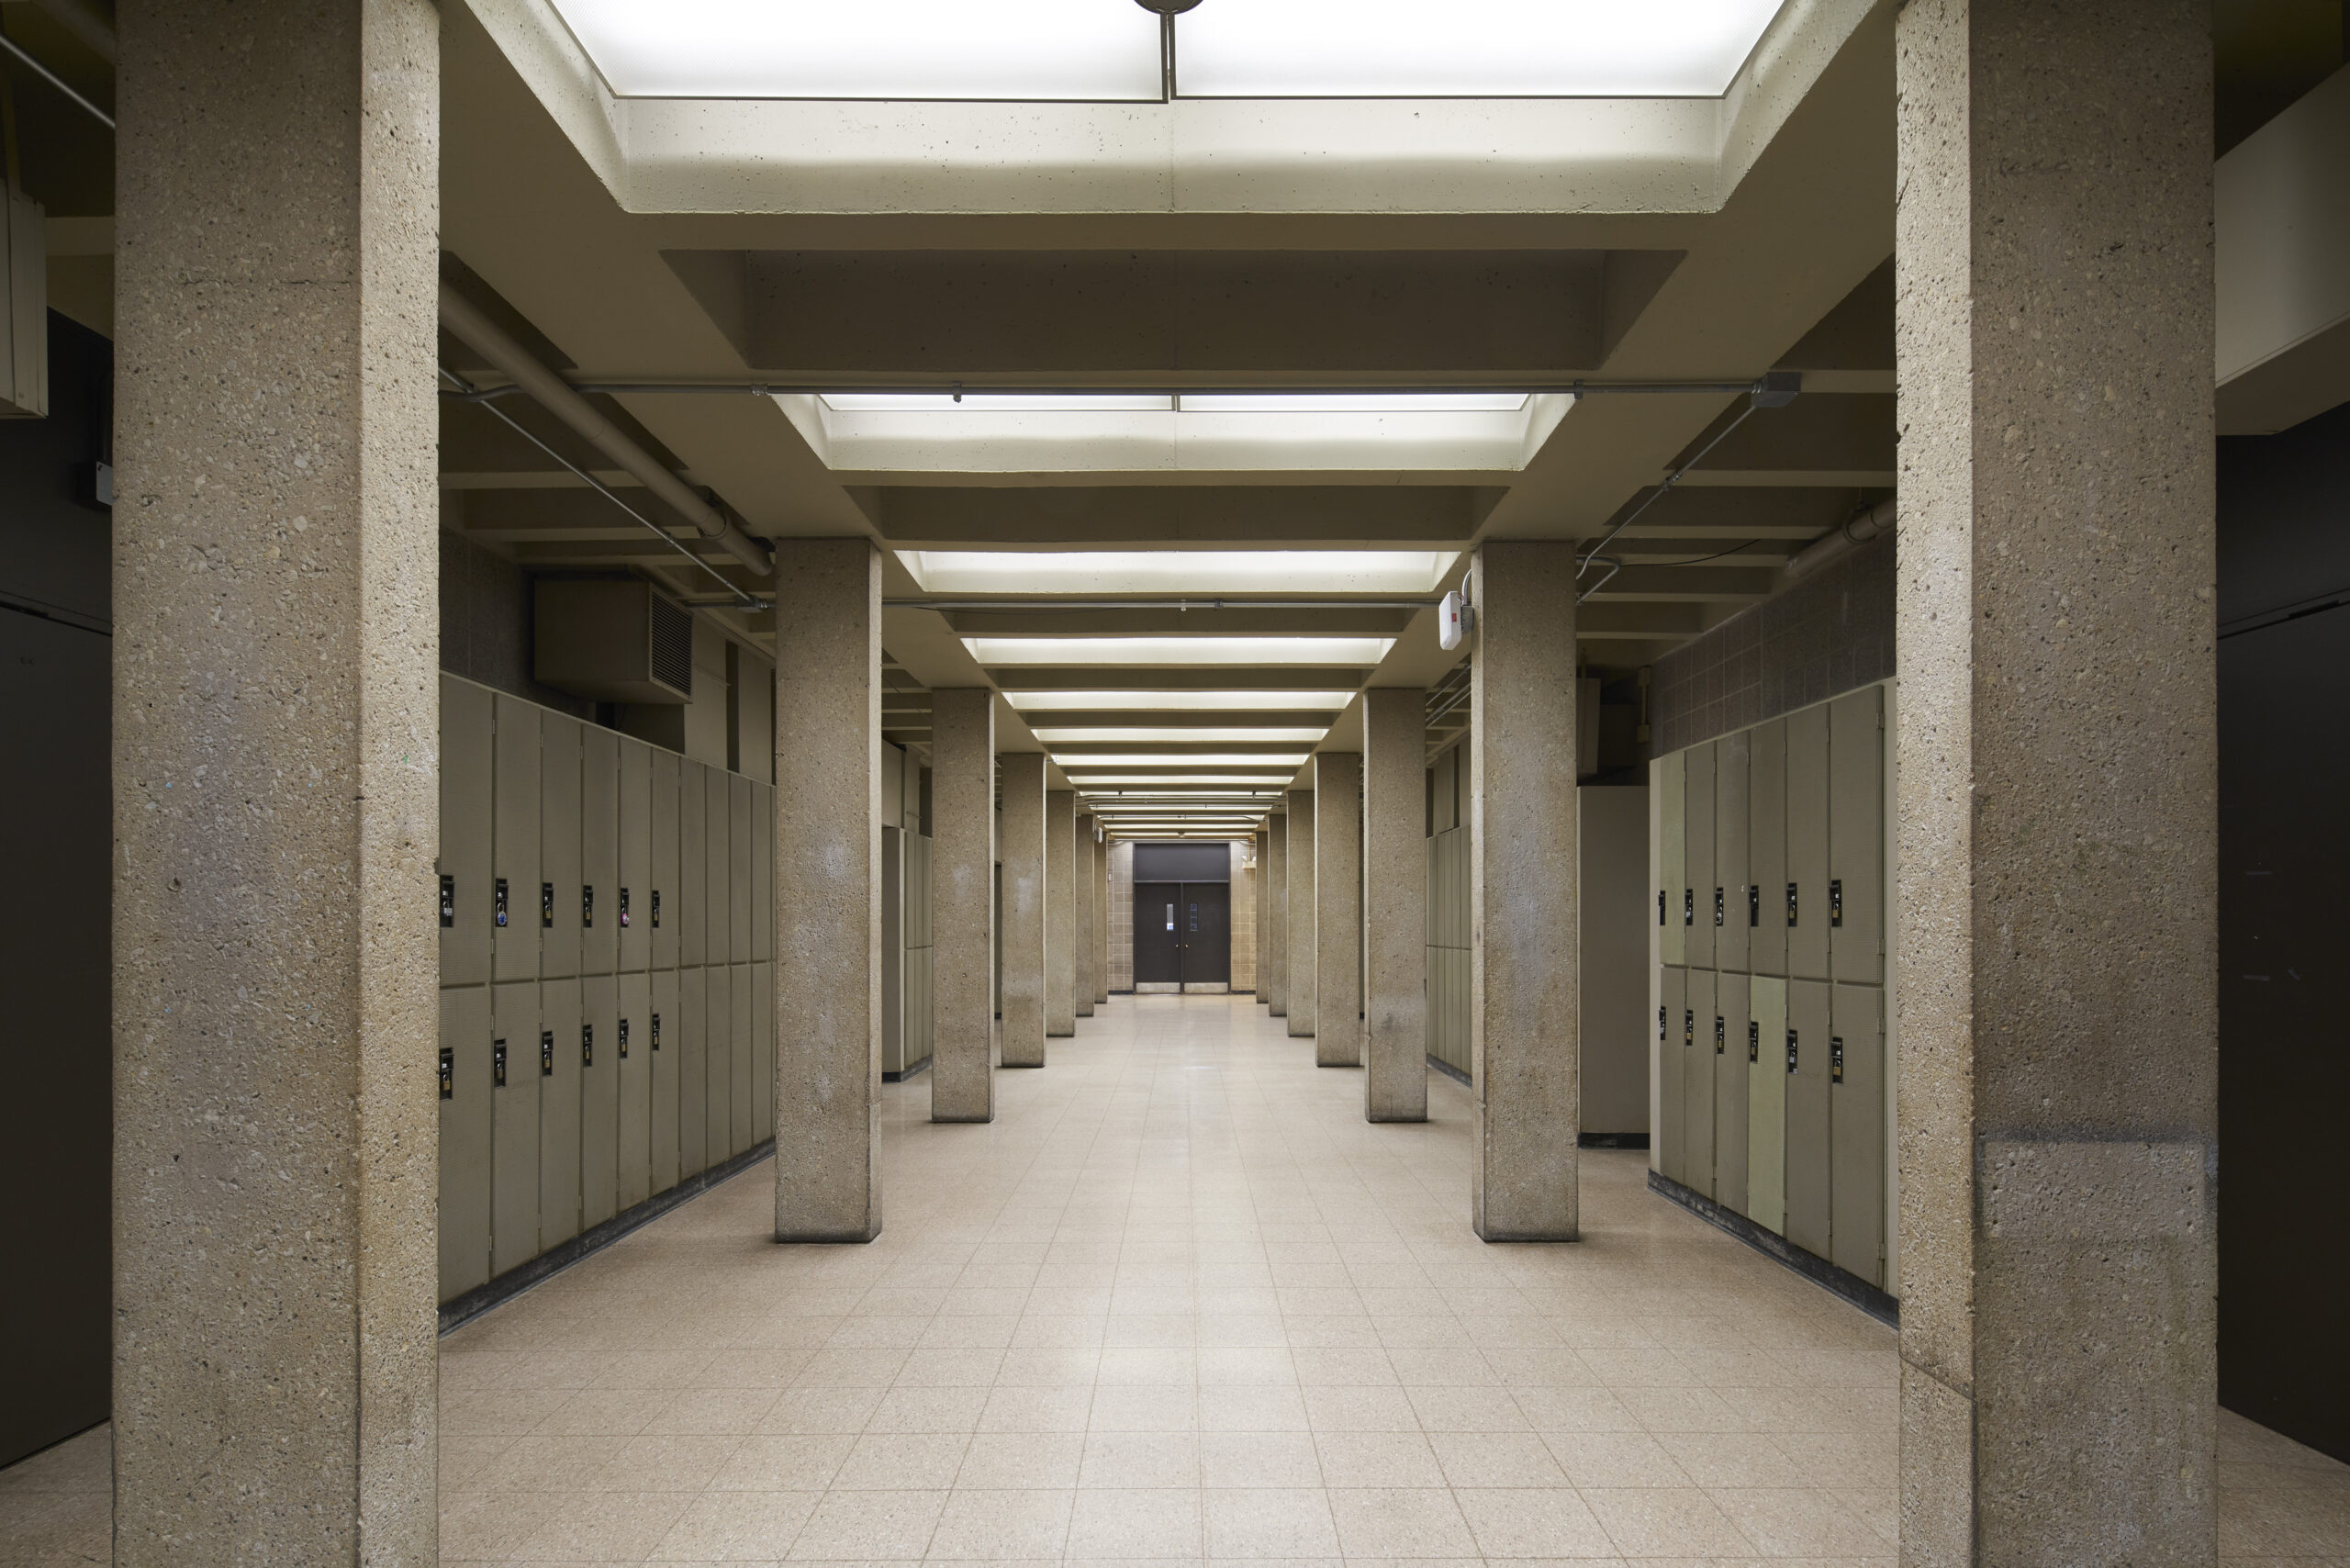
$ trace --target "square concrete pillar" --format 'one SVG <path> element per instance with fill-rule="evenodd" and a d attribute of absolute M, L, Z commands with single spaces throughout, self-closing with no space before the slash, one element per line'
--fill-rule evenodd
<path fill-rule="evenodd" d="M 1091 846 L 1092 879 L 1096 915 L 1093 935 L 1095 958 L 1092 980 L 1096 1005 L 1106 1005 L 1110 997 L 1111 928 L 1113 922 L 1109 844 L 1098 832 Z"/>
<path fill-rule="evenodd" d="M 1285 812 L 1276 812 L 1268 819 L 1264 909 L 1266 930 L 1264 973 L 1267 982 L 1266 998 L 1270 1017 L 1286 1017 L 1289 966 L 1287 855 L 1289 821 Z"/>
<path fill-rule="evenodd" d="M 435 393 L 440 68 L 436 8 L 420 1 L 239 4 L 123 5 L 116 175 L 117 478 L 113 538 L 114 1561 L 126 1565 L 436 1560 L 438 644 Z M 16 1262 L 17 1290 L 39 1290 L 41 1259 Z"/>
<path fill-rule="evenodd" d="M 1426 696 L 1419 689 L 1374 689 L 1365 692 L 1363 908 L 1366 945 L 1364 1008 L 1365 1114 L 1371 1122 L 1424 1122 L 1427 1112 L 1427 912 Z"/>
<path fill-rule="evenodd" d="M 1315 845 L 1314 862 L 1316 990 L 1315 1014 L 1317 1066 L 1359 1067 L 1362 1062 L 1361 975 L 1362 958 L 1361 806 L 1363 758 L 1360 753 L 1326 752 L 1314 756 Z"/>
<path fill-rule="evenodd" d="M 1046 791 L 1044 827 L 1044 853 L 1046 946 L 1046 1036 L 1065 1038 L 1075 1034 L 1077 973 L 1074 860 L 1075 847 L 1075 796 L 1071 790 Z"/>
<path fill-rule="evenodd" d="M 2209 7 L 2190 0 L 2093 0 L 2067 6 L 1923 0 L 1896 12 L 1899 162 L 1896 302 L 1901 449 L 1897 634 L 1897 857 L 1894 973 L 1897 1009 L 1902 1542 L 1905 1561 L 1933 1563 L 2213 1562 L 2215 1555 L 2216 825 L 2211 47 Z"/>
<path fill-rule="evenodd" d="M 1046 857 L 1046 758 L 1043 754 L 1012 753 L 1002 756 L 1002 862 L 1003 928 L 1002 935 L 1002 1062 L 1004 1067 L 1042 1067 L 1045 1063 L 1049 1009 L 1047 967 L 1048 920 Z"/>
<path fill-rule="evenodd" d="M 1076 970 L 1074 980 L 1075 1014 L 1080 1018 L 1092 1016 L 1096 1003 L 1096 945 L 1095 925 L 1100 916 L 1095 851 L 1095 818 L 1089 812 L 1075 815 L 1073 855 L 1074 906 Z"/>
<path fill-rule="evenodd" d="M 932 1070 L 932 1120 L 943 1122 L 989 1122 L 993 1116 L 995 865 L 995 691 L 983 688 L 933 691 L 932 760 L 934 1063 Z"/>
<path fill-rule="evenodd" d="M 775 814 L 776 1237 L 784 1241 L 867 1241 L 881 1229 L 879 1138 L 881 1047 L 880 556 L 865 538 L 781 540 L 776 552 Z"/>
<path fill-rule="evenodd" d="M 1318 981 L 1315 870 L 1315 797 L 1310 789 L 1287 792 L 1286 893 L 1285 913 L 1287 959 L 1285 974 L 1288 1033 L 1292 1037 L 1313 1036 L 1316 1027 L 1316 996 Z"/>
<path fill-rule="evenodd" d="M 1488 1241 L 1572 1240 L 1578 1236 L 1581 1049 L 1574 546 L 1567 543 L 1499 542 L 1482 546 L 1472 560 L 1468 587 L 1473 605 L 1470 752 L 1472 1138 L 1472 1198 L 1474 1227 Z"/>

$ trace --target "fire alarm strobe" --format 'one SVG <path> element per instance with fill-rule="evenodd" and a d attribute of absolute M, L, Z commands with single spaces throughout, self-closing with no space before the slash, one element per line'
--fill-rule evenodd
<path fill-rule="evenodd" d="M 1438 635 L 1441 648 L 1449 651 L 1459 647 L 1473 621 L 1472 611 L 1460 591 L 1456 590 L 1446 594 L 1438 605 Z"/>

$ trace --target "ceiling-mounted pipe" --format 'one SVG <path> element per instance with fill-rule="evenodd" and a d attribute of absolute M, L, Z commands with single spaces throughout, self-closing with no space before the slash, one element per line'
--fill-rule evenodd
<path fill-rule="evenodd" d="M 440 288 L 440 323 L 536 401 L 599 449 L 684 518 L 702 535 L 718 543 L 757 576 L 772 574 L 771 554 L 594 408 L 579 393 L 444 281 Z"/>
<path fill-rule="evenodd" d="M 1888 498 L 1855 516 L 1788 558 L 1781 568 L 1780 584 L 1791 583 L 1868 540 L 1897 531 L 1897 498 Z"/>

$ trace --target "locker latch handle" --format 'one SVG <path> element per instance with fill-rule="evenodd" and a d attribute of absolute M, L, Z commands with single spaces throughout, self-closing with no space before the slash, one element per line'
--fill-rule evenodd
<path fill-rule="evenodd" d="M 1714 890 L 1713 924 L 1718 928 L 1725 924 L 1725 890 L 1718 886 Z"/>
<path fill-rule="evenodd" d="M 438 1052 L 438 1072 L 439 1098 L 445 1101 L 453 1099 L 453 1048 L 442 1046 Z"/>
<path fill-rule="evenodd" d="M 661 1049 L 661 1015 L 656 1013 L 650 1014 L 650 1048 L 656 1053 Z"/>
<path fill-rule="evenodd" d="M 624 1017 L 618 1021 L 617 1050 L 621 1060 L 628 1059 L 630 1037 L 630 1020 Z"/>
<path fill-rule="evenodd" d="M 442 874 L 440 878 L 440 899 L 439 916 L 441 928 L 453 928 L 455 923 L 454 894 L 454 879 L 453 875 Z"/>
<path fill-rule="evenodd" d="M 1786 1054 L 1786 1071 L 1792 1075 L 1797 1071 L 1798 1046 L 1798 1033 L 1795 1028 L 1789 1028 L 1786 1032 L 1785 1050 Z"/>
<path fill-rule="evenodd" d="M 1759 928 L 1760 919 L 1760 885 L 1748 885 L 1746 889 L 1748 902 L 1749 922 L 1750 927 Z"/>
<path fill-rule="evenodd" d="M 1796 928 L 1798 924 L 1798 910 L 1797 883 L 1791 881 L 1786 885 L 1786 924 L 1789 928 Z"/>
<path fill-rule="evenodd" d="M 1667 924 L 1667 895 L 1665 890 L 1660 887 L 1657 895 L 1657 921 L 1660 927 L 1664 927 Z"/>
<path fill-rule="evenodd" d="M 503 928 L 509 925 L 509 896 L 508 879 L 503 878 L 495 879 L 494 894 L 494 924 L 497 927 Z"/>
<path fill-rule="evenodd" d="M 625 929 L 631 926 L 631 896 L 629 888 L 621 887 L 619 890 L 618 918 L 620 926 Z"/>
<path fill-rule="evenodd" d="M 1841 1036 L 1831 1036 L 1830 1044 L 1831 1057 L 1831 1083 L 1841 1083 L 1843 1080 L 1843 1042 Z"/>
<path fill-rule="evenodd" d="M 581 1036 L 581 1056 L 583 1068 L 593 1068 L 593 1046 L 592 1023 L 583 1021 Z"/>
<path fill-rule="evenodd" d="M 1657 1037 L 1661 1046 L 1667 1039 L 1668 1025 L 1668 1009 L 1661 1004 L 1658 1010 L 1658 1025 Z"/>
<path fill-rule="evenodd" d="M 1759 1023 L 1750 1020 L 1748 1036 L 1749 1063 L 1759 1064 Z"/>
<path fill-rule="evenodd" d="M 594 893 L 592 885 L 582 884 L 582 929 L 593 929 L 593 913 Z"/>
<path fill-rule="evenodd" d="M 1830 886 L 1830 927 L 1841 927 L 1842 924 L 1843 911 L 1841 879 L 1831 879 Z"/>
<path fill-rule="evenodd" d="M 542 1034 L 540 1045 L 540 1063 L 542 1077 L 552 1077 L 554 1071 L 554 1031 L 545 1029 Z"/>
<path fill-rule="evenodd" d="M 1684 927 L 1694 926 L 1694 888 L 1684 888 Z"/>
<path fill-rule="evenodd" d="M 493 1043 L 493 1086 L 500 1088 L 508 1086 L 508 1041 L 497 1038 Z"/>
<path fill-rule="evenodd" d="M 550 881 L 542 883 L 541 914 L 543 929 L 552 929 L 554 923 L 554 885 Z"/>
<path fill-rule="evenodd" d="M 1721 1015 L 1717 1015 L 1714 1022 L 1715 1043 L 1717 1055 L 1720 1056 L 1726 1054 L 1726 1018 Z"/>
<path fill-rule="evenodd" d="M 661 923 L 661 892 L 657 888 L 652 890 L 650 911 L 652 929 L 659 929 Z"/>
<path fill-rule="evenodd" d="M 1694 1047 L 1695 1039 L 1694 1025 L 1695 1011 L 1684 1009 L 1684 1047 Z"/>

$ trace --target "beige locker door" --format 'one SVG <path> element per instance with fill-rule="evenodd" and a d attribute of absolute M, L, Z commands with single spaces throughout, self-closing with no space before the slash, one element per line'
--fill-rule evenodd
<path fill-rule="evenodd" d="M 1717 744 L 1715 879 L 1721 891 L 1717 915 L 1716 960 L 1718 970 L 1744 973 L 1749 968 L 1751 929 L 1759 924 L 1759 901 L 1750 899 L 1749 831 L 1751 817 L 1751 731 L 1740 731 Z"/>
<path fill-rule="evenodd" d="M 583 1019 L 579 1047 L 581 1083 L 581 1224 L 584 1230 L 611 1218 L 619 1207 L 620 1095 L 620 1064 L 618 1053 L 618 980 L 611 975 L 590 975 L 581 980 Z"/>
<path fill-rule="evenodd" d="M 707 767 L 690 759 L 678 760 L 679 785 L 677 802 L 678 827 L 678 860 L 676 916 L 678 927 L 677 965 L 681 969 L 698 969 L 707 961 L 709 902 L 707 894 Z"/>
<path fill-rule="evenodd" d="M 581 951 L 581 775 L 582 727 L 580 721 L 551 711 L 542 714 L 541 883 L 538 891 L 538 916 L 542 933 L 541 977 L 573 978 L 578 974 Z"/>
<path fill-rule="evenodd" d="M 437 1073 L 439 1102 L 439 1300 L 445 1302 L 489 1278 L 492 1224 L 493 1006 L 490 988 L 481 985 L 441 991 Z"/>
<path fill-rule="evenodd" d="M 1660 939 L 1660 961 L 1670 968 L 1687 963 L 1688 931 L 1694 913 L 1685 904 L 1688 890 L 1685 831 L 1685 753 L 1675 753 L 1653 763 L 1657 782 L 1656 800 L 1660 836 L 1660 895 L 1663 902 Z"/>
<path fill-rule="evenodd" d="M 716 1166 L 734 1152 L 732 1137 L 736 1046 L 731 996 L 731 969 L 724 964 L 711 964 L 702 971 L 707 1001 L 704 1017 L 707 1107 L 706 1162 Z"/>
<path fill-rule="evenodd" d="M 1830 989 L 1825 982 L 1792 980 L 1788 982 L 1785 1170 L 1786 1238 L 1822 1259 L 1830 1258 Z"/>
<path fill-rule="evenodd" d="M 444 675 L 440 679 L 440 743 L 438 890 L 440 934 L 439 974 L 442 986 L 477 986 L 492 980 L 492 852 L 495 803 L 495 743 L 493 694 L 482 687 Z"/>
<path fill-rule="evenodd" d="M 581 752 L 581 884 L 576 898 L 581 926 L 581 972 L 585 975 L 611 975 L 619 972 L 621 931 L 619 908 L 621 782 L 618 739 L 616 733 L 593 724 L 583 727 Z"/>
<path fill-rule="evenodd" d="M 618 971 L 624 973 L 643 972 L 649 965 L 652 941 L 649 898 L 652 886 L 651 812 L 652 753 L 647 744 L 621 735 L 617 741 L 618 796 L 618 887 L 614 914 Z"/>
<path fill-rule="evenodd" d="M 1683 1137 L 1684 1145 L 1685 1185 L 1704 1196 L 1712 1197 L 1715 1192 L 1715 1141 L 1714 1137 L 1715 1076 L 1714 1027 L 1717 1015 L 1717 977 L 1714 971 L 1692 968 L 1686 971 L 1686 1009 L 1690 1016 L 1684 1047 L 1683 1075 Z"/>
<path fill-rule="evenodd" d="M 494 978 L 500 982 L 537 980 L 539 975 L 542 935 L 540 924 L 542 772 L 541 722 L 543 709 L 503 693 L 495 695 L 495 794 L 492 855 Z M 515 1047 L 526 1056 L 532 1047 L 526 1042 Z"/>
<path fill-rule="evenodd" d="M 1837 700 L 1830 706 L 1830 770 L 1829 935 L 1833 978 L 1840 981 L 1872 985 L 1882 984 L 1884 943 L 1883 892 L 1884 878 L 1883 688 L 1873 686 Z"/>
<path fill-rule="evenodd" d="M 1657 1170 L 1669 1180 L 1686 1183 L 1686 1148 L 1684 1135 L 1685 1110 L 1684 1071 L 1687 1051 L 1684 1036 L 1694 1027 L 1694 1015 L 1687 1011 L 1687 970 L 1667 966 L 1661 970 L 1659 990 Z"/>
<path fill-rule="evenodd" d="M 905 1032 L 909 1012 L 904 982 L 904 834 L 897 827 L 883 825 L 880 834 L 880 870 L 881 879 L 879 958 L 882 971 L 879 996 L 882 1070 L 886 1072 L 901 1073 L 906 1068 Z"/>
<path fill-rule="evenodd" d="M 617 979 L 617 1015 L 613 1054 L 617 1089 L 616 1101 L 617 1143 L 616 1205 L 622 1212 L 643 1203 L 651 1195 L 651 1085 L 654 1058 L 650 1049 L 651 988 L 648 975 L 630 972 Z"/>
<path fill-rule="evenodd" d="M 676 1187 L 680 1178 L 680 1098 L 679 1077 L 681 1026 L 677 970 L 663 969 L 650 972 L 646 1048 L 649 1075 L 648 1186 L 656 1195 Z"/>
<path fill-rule="evenodd" d="M 544 1251 L 578 1234 L 581 1228 L 582 1120 L 582 1033 L 587 1021 L 579 980 L 573 978 L 542 982 L 540 1031 L 535 1066 L 540 1080 L 540 1250 Z"/>
<path fill-rule="evenodd" d="M 1749 1036 L 1751 1019 L 1750 978 L 1743 974 L 1722 973 L 1718 977 L 1716 1005 L 1718 1023 L 1714 1058 L 1715 1201 L 1741 1215 L 1748 1212 L 1749 1164 Z"/>
<path fill-rule="evenodd" d="M 709 911 L 704 964 L 719 967 L 732 961 L 733 866 L 730 774 L 714 767 L 704 770 L 705 806 L 704 814 L 705 872 L 704 891 Z M 713 1152 L 719 1144 L 713 1139 Z"/>
<path fill-rule="evenodd" d="M 1830 1087 L 1831 1114 L 1831 1260 L 1839 1267 L 1881 1288 L 1885 1287 L 1885 1171 L 1886 1146 L 1882 990 L 1873 986 L 1839 984 L 1833 987 Z"/>
<path fill-rule="evenodd" d="M 677 1050 L 677 1139 L 679 1179 L 698 1174 L 711 1163 L 709 1127 L 709 1081 L 707 1056 L 709 984 L 703 969 L 696 968 L 677 970 L 678 1011 Z"/>
<path fill-rule="evenodd" d="M 539 1253 L 541 1157 L 541 1079 L 538 1067 L 538 1044 L 541 1029 L 538 982 L 530 980 L 493 987 L 492 1126 L 492 1272 L 501 1275 Z"/>
<path fill-rule="evenodd" d="M 754 1143 L 762 1142 L 774 1137 L 776 1046 L 774 966 L 770 961 L 749 965 L 751 997 L 751 1026 L 754 1039 L 751 1096 Z"/>
<path fill-rule="evenodd" d="M 680 772 L 682 758 L 664 750 L 648 747 L 650 781 L 649 801 L 649 886 L 643 920 L 650 937 L 648 966 L 655 971 L 674 970 L 679 962 L 680 881 Z"/>
<path fill-rule="evenodd" d="M 731 1030 L 733 1075 L 731 1099 L 732 1122 L 731 1152 L 741 1153 L 756 1141 L 755 1098 L 757 1078 L 757 1050 L 753 1030 L 753 1004 L 750 964 L 730 966 L 727 971 L 732 1021 Z"/>
<path fill-rule="evenodd" d="M 1707 742 L 1686 751 L 1684 808 L 1684 874 L 1687 914 L 1686 963 L 1693 971 L 1714 967 L 1716 950 L 1714 908 L 1718 881 L 1715 872 L 1716 745 Z"/>
<path fill-rule="evenodd" d="M 1756 975 L 1785 976 L 1787 931 L 1785 919 L 1786 746 L 1785 720 L 1775 720 L 1748 731 L 1750 756 L 1749 789 L 1750 970 Z"/>
<path fill-rule="evenodd" d="M 750 963 L 755 956 L 754 892 L 755 889 L 752 781 L 740 775 L 728 775 L 727 779 L 730 821 L 728 881 L 730 904 L 731 963 Z"/>
<path fill-rule="evenodd" d="M 1785 1051 L 1787 983 L 1783 978 L 1756 976 L 1750 980 L 1750 1029 L 1748 1044 L 1748 1216 L 1763 1228 L 1778 1234 L 1785 1234 Z"/>
<path fill-rule="evenodd" d="M 1820 705 L 1787 716 L 1785 878 L 1792 890 L 1785 894 L 1787 970 L 1790 979 L 1828 979 L 1829 902 L 1828 898 L 1829 709 Z"/>
<path fill-rule="evenodd" d="M 774 918 L 775 889 L 773 843 L 775 821 L 775 790 L 771 785 L 754 784 L 751 873 L 754 884 L 752 958 L 754 962 L 771 962 L 775 953 Z"/>

